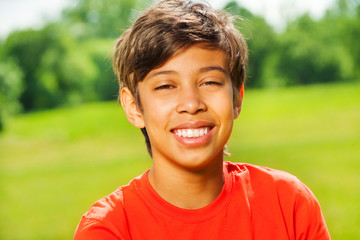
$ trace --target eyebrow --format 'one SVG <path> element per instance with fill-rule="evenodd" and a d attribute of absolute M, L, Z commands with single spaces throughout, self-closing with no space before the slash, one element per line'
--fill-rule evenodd
<path fill-rule="evenodd" d="M 210 71 L 219 71 L 223 73 L 227 76 L 229 76 L 228 72 L 222 67 L 220 66 L 207 66 L 209 67 L 205 67 L 200 69 L 200 73 L 202 73 Z"/>
<path fill-rule="evenodd" d="M 228 77 L 229 75 L 228 73 L 223 67 L 219 66 L 207 66 L 209 67 L 204 67 L 199 70 L 200 73 L 203 73 L 211 71 L 219 71 L 223 73 Z M 146 77 L 149 79 L 159 75 L 168 75 L 177 74 L 177 72 L 173 70 L 163 70 L 165 71 L 160 71 L 151 73 Z"/>
<path fill-rule="evenodd" d="M 164 71 L 160 71 L 151 73 L 146 77 L 149 79 L 159 75 L 167 75 L 176 74 L 176 71 L 170 70 L 166 70 Z"/>

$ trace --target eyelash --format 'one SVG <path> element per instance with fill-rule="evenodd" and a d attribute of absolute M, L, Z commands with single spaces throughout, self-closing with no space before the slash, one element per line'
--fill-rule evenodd
<path fill-rule="evenodd" d="M 202 85 L 215 85 L 222 86 L 223 84 L 219 82 L 215 81 L 208 81 L 201 84 Z"/>
<path fill-rule="evenodd" d="M 166 85 L 162 85 L 155 88 L 155 90 L 159 90 L 166 89 L 174 88 L 174 86 L 169 84 L 164 84 Z"/>

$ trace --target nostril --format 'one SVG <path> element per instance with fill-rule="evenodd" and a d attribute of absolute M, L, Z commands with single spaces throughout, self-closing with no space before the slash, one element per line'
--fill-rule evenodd
<path fill-rule="evenodd" d="M 188 101 L 184 103 L 180 103 L 177 107 L 177 112 L 182 113 L 184 113 L 195 114 L 206 110 L 206 104 L 201 101 L 193 102 L 195 101 Z"/>

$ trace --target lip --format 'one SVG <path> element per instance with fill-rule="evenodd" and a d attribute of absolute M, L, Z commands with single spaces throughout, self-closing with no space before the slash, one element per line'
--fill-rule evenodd
<path fill-rule="evenodd" d="M 171 132 L 174 137 L 179 143 L 188 147 L 196 147 L 200 146 L 205 145 L 211 140 L 212 135 L 214 131 L 214 124 L 211 123 L 206 121 L 197 121 L 195 122 L 189 122 L 183 123 L 171 129 Z M 197 128 L 201 128 L 204 127 L 208 127 L 210 128 L 209 132 L 205 135 L 197 137 L 181 137 L 175 134 L 174 131 L 176 129 L 188 129 Z"/>
<path fill-rule="evenodd" d="M 197 121 L 193 122 L 186 122 L 172 128 L 171 131 L 172 132 L 176 129 L 189 129 L 193 128 L 210 127 L 212 129 L 214 126 L 215 125 L 211 123 L 206 121 Z"/>

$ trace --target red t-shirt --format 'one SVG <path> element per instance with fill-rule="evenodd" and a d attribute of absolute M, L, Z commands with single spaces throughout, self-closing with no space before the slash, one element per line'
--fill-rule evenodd
<path fill-rule="evenodd" d="M 108 240 L 123 239 L 143 240 L 150 239 L 163 240 L 190 239 L 223 240 L 239 239 L 244 240 L 257 239 L 261 240 L 272 239 L 276 240 L 289 239 L 319 240 L 330 239 L 328 231 L 317 200 L 311 191 L 294 176 L 282 171 L 246 164 L 224 162 L 224 187 L 219 196 L 209 205 L 203 208 L 194 210 L 181 209 L 170 204 L 161 198 L 150 185 L 147 176 L 148 171 L 125 186 L 118 188 L 115 192 L 95 203 L 83 217 L 76 231 L 74 239 L 79 240 L 104 239 Z"/>

